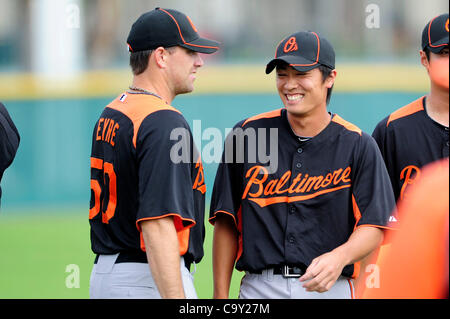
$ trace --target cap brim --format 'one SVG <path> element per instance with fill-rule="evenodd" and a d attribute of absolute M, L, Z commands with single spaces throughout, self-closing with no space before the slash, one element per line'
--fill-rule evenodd
<path fill-rule="evenodd" d="M 281 63 L 285 63 L 292 67 L 296 70 L 302 72 L 306 72 L 311 70 L 321 65 L 317 62 L 306 59 L 302 57 L 296 56 L 282 56 L 272 60 L 267 64 L 265 73 L 268 74 L 272 72 L 275 68 L 275 67 Z"/>
<path fill-rule="evenodd" d="M 439 53 L 440 51 L 446 47 L 448 47 L 449 41 L 449 37 L 447 36 L 431 44 L 434 46 L 428 45 L 427 46 L 431 52 L 435 53 Z"/>
<path fill-rule="evenodd" d="M 180 44 L 180 46 L 184 47 L 193 51 L 202 53 L 209 54 L 216 52 L 219 48 L 220 43 L 216 41 L 204 38 L 198 38 L 188 43 Z"/>

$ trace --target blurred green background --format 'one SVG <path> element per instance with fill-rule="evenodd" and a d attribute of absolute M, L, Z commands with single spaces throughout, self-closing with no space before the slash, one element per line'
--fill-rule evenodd
<path fill-rule="evenodd" d="M 88 298 L 89 280 L 94 258 L 90 246 L 88 217 L 90 190 L 90 153 L 92 130 L 103 108 L 130 85 L 131 77 L 125 40 L 132 24 L 139 15 L 158 6 L 177 9 L 189 15 L 202 35 L 220 41 L 223 47 L 216 54 L 204 56 L 205 66 L 199 70 L 194 93 L 176 97 L 173 103 L 184 115 L 191 126 L 200 119 L 202 131 L 211 127 L 225 134 L 225 130 L 244 118 L 281 107 L 275 87 L 274 76 L 264 74 L 265 64 L 271 59 L 281 38 L 300 30 L 314 30 L 329 40 L 336 50 L 336 67 L 338 74 L 329 110 L 338 114 L 370 134 L 377 123 L 394 110 L 416 99 L 428 91 L 428 78 L 419 61 L 419 50 L 422 29 L 431 18 L 448 10 L 448 0 L 360 0 L 247 0 L 163 0 L 0 0 L 0 101 L 5 104 L 21 135 L 21 142 L 15 161 L 6 171 L 1 182 L 3 192 L 0 209 L 0 298 Z M 213 289 L 211 260 L 212 226 L 206 221 L 205 257 L 197 267 L 195 283 L 199 298 L 211 298 Z M 204 162 L 208 208 L 217 164 Z M 230 297 L 236 298 L 242 273 L 234 271 Z M 79 269 L 80 287 L 70 288 L 72 272 L 71 264 Z M 199 138 L 201 143 L 205 146 L 209 141 Z"/>

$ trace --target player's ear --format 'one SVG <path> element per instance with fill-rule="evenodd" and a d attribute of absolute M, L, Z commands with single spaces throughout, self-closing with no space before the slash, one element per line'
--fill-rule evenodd
<path fill-rule="evenodd" d="M 156 64 L 159 68 L 166 68 L 167 66 L 168 52 L 163 47 L 159 47 L 155 49 L 154 50 L 152 54 L 152 55 Z"/>
<path fill-rule="evenodd" d="M 420 50 L 419 55 L 420 53 L 420 56 L 421 64 L 425 67 L 428 72 L 429 69 L 429 62 L 428 58 L 426 54 L 423 50 Z"/>
<path fill-rule="evenodd" d="M 328 76 L 325 82 L 326 82 L 326 87 L 329 88 L 333 87 L 335 80 L 336 80 L 337 72 L 335 69 L 333 69 Z"/>

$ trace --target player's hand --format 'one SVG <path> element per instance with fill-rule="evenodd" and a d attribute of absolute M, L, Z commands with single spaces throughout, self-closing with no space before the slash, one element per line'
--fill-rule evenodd
<path fill-rule="evenodd" d="M 303 287 L 309 292 L 325 292 L 329 290 L 334 284 L 341 274 L 342 270 L 345 265 L 343 258 L 340 253 L 336 251 L 331 251 L 333 252 L 326 253 L 314 259 L 313 260 L 310 265 L 307 269 L 304 275 L 299 278 L 300 282 L 304 282 Z"/>

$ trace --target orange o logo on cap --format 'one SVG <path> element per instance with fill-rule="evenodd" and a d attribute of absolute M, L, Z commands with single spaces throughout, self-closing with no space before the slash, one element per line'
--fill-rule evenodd
<path fill-rule="evenodd" d="M 295 37 L 290 37 L 286 43 L 285 43 L 283 51 L 286 53 L 298 50 L 298 45 Z"/>
<path fill-rule="evenodd" d="M 448 18 L 445 24 L 445 28 L 448 33 L 449 31 L 449 20 Z"/>

